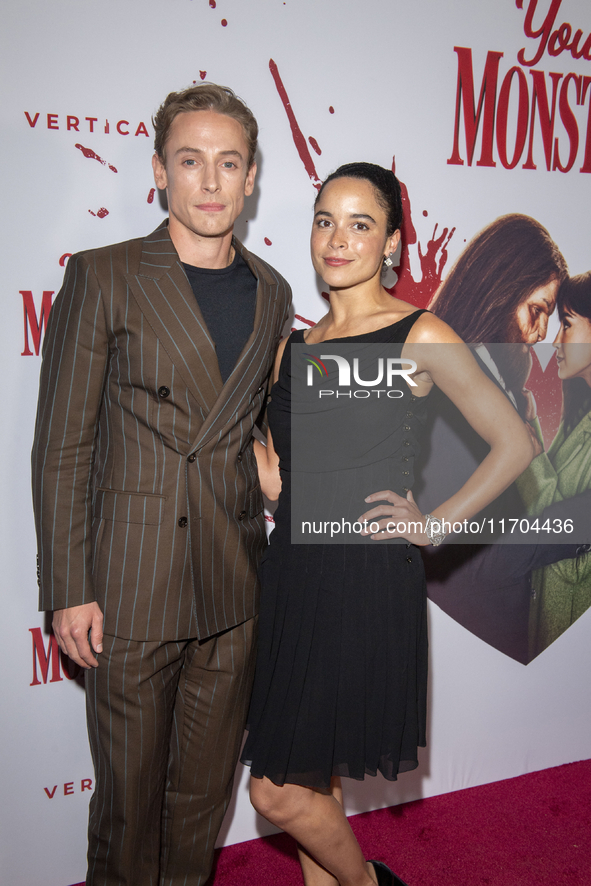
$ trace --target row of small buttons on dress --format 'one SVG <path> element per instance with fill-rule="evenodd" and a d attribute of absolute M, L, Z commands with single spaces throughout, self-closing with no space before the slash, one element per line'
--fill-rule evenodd
<path fill-rule="evenodd" d="M 408 410 L 406 413 L 406 418 L 412 418 L 414 414 L 412 411 Z M 402 427 L 406 431 L 412 430 L 411 425 L 406 424 Z M 410 475 L 410 472 L 407 470 L 403 470 L 402 475 L 406 477 Z M 403 445 L 407 447 L 411 445 L 410 441 L 403 440 Z M 410 400 L 411 402 L 415 402 L 418 399 L 413 395 L 411 395 Z M 409 487 L 405 486 L 401 486 L 404 492 L 409 492 Z M 402 456 L 402 461 L 407 462 L 409 461 L 409 457 L 405 456 Z"/>

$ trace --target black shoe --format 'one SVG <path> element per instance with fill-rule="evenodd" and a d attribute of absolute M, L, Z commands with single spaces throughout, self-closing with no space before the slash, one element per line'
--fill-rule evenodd
<path fill-rule="evenodd" d="M 383 863 L 378 861 L 371 860 L 370 862 L 374 867 L 377 878 L 378 886 L 408 886 L 403 881 L 392 872 L 390 868 Z"/>

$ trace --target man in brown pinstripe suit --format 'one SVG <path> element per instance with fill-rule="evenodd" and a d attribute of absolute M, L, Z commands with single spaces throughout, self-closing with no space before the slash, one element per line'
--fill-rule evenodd
<path fill-rule="evenodd" d="M 51 315 L 44 346 L 33 460 L 33 487 L 40 562 L 41 608 L 54 611 L 54 630 L 61 648 L 86 671 L 88 727 L 97 781 L 90 808 L 88 885 L 97 886 L 199 886 L 209 877 L 214 843 L 227 805 L 247 709 L 253 665 L 258 561 L 266 543 L 260 493 L 251 435 L 262 409 L 273 358 L 290 305 L 290 288 L 275 270 L 248 251 L 232 236 L 233 226 L 254 186 L 257 125 L 249 109 L 228 89 L 202 84 L 167 98 L 155 118 L 154 180 L 167 192 L 170 220 L 149 236 L 72 256 Z"/>

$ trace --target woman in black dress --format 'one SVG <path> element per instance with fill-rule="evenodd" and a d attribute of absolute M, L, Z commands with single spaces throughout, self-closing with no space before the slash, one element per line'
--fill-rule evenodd
<path fill-rule="evenodd" d="M 267 448 L 255 443 L 262 489 L 272 500 L 280 494 L 273 533 L 261 569 L 262 590 L 257 667 L 242 761 L 251 767 L 251 799 L 258 812 L 296 838 L 306 886 L 388 886 L 402 882 L 384 864 L 365 861 L 343 811 L 340 775 L 361 779 L 380 770 L 387 779 L 417 766 L 417 747 L 424 745 L 427 654 L 425 581 L 421 558 L 414 546 L 440 542 L 442 521 L 464 521 L 494 499 L 525 469 L 533 455 L 529 434 L 510 403 L 478 368 L 469 351 L 447 325 L 434 316 L 392 296 L 380 284 L 383 263 L 398 247 L 402 214 L 399 184 L 391 171 L 362 162 L 341 167 L 326 180 L 316 199 L 311 245 L 313 265 L 330 289 L 330 311 L 306 334 L 295 331 L 286 343 L 389 343 L 418 365 L 404 400 L 392 401 L 391 428 L 378 425 L 371 431 L 392 441 L 387 463 L 397 488 L 374 492 L 364 500 L 374 506 L 358 519 L 374 521 L 373 532 L 363 545 L 290 544 L 291 453 L 291 348 L 279 347 L 269 413 L 270 430 Z M 491 448 L 489 455 L 460 490 L 428 516 L 420 513 L 412 498 L 412 465 L 429 390 L 436 383 L 456 404 Z M 416 524 L 400 544 L 379 544 L 394 537 L 387 525 Z M 455 345 L 444 350 L 422 346 L 426 343 Z"/>

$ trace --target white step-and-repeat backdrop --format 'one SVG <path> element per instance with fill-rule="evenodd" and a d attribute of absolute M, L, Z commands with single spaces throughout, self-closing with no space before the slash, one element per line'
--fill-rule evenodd
<path fill-rule="evenodd" d="M 406 219 L 399 294 L 423 307 L 475 232 L 510 211 L 532 216 L 548 229 L 575 275 L 591 268 L 591 8 L 586 0 L 418 0 L 164 0 L 7 0 L 3 9 L 3 230 L 1 359 L 5 408 L 1 429 L 1 505 L 2 805 L 0 810 L 3 882 L 16 886 L 68 886 L 84 879 L 86 813 L 94 777 L 86 739 L 83 690 L 78 676 L 58 654 L 44 615 L 38 613 L 29 465 L 41 347 L 47 317 L 70 253 L 149 233 L 167 212 L 151 178 L 152 114 L 168 92 L 205 79 L 231 86 L 253 109 L 261 128 L 258 184 L 237 230 L 249 249 L 273 264 L 294 286 L 296 328 L 317 321 L 327 307 L 309 261 L 308 238 L 316 183 L 341 163 L 362 159 L 394 167 L 404 186 Z M 429 747 L 421 754 L 421 768 L 392 785 L 379 778 L 350 786 L 346 799 L 351 813 L 433 795 L 591 756 L 589 610 L 527 666 L 503 653 L 430 604 L 431 662 Z M 270 832 L 248 805 L 246 772 L 241 771 L 221 840 L 229 844 Z"/>

